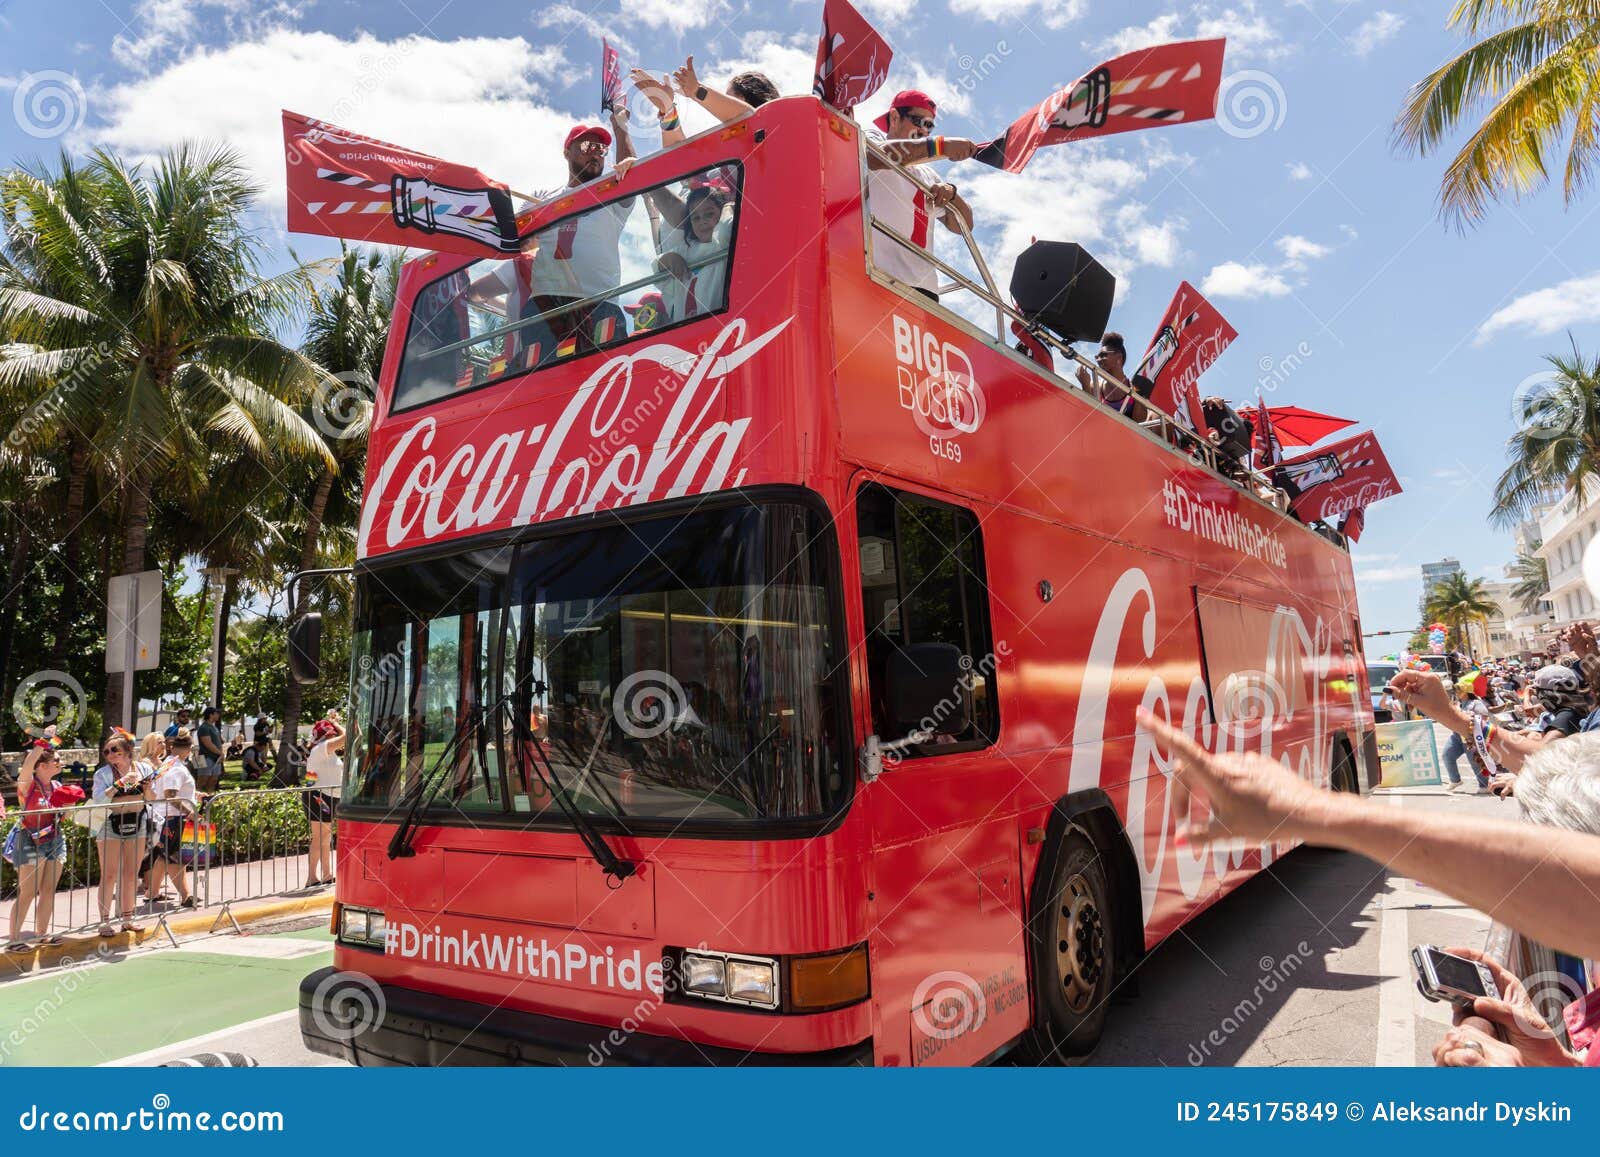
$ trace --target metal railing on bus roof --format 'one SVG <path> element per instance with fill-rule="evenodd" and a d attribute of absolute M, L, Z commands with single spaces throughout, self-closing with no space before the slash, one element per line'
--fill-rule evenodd
<path fill-rule="evenodd" d="M 995 309 L 995 345 L 1010 352 L 1008 320 L 1088 374 L 1090 387 L 1078 385 L 1030 360 L 1058 388 L 1088 395 L 1121 420 L 1204 463 L 1217 478 L 1285 514 L 1290 502 L 1288 494 L 1275 486 L 1270 475 L 1241 461 L 1238 472 L 1249 486 L 1220 468 L 1218 448 L 1152 405 L 1143 406 L 1151 417 L 1137 421 L 1106 400 L 1107 393 L 1128 394 L 1128 387 L 1104 375 L 1098 366 L 1053 334 L 1029 320 L 1003 298 L 966 220 L 958 213 L 950 214 L 984 283 L 977 282 L 877 218 L 866 205 L 864 210 L 871 227 L 866 231 L 868 264 L 881 276 L 891 278 L 873 260 L 874 232 L 882 235 L 951 278 L 952 285 L 939 285 L 937 293 L 961 287 Z M 868 155 L 931 195 L 930 186 L 861 133 L 862 168 L 865 175 Z"/>

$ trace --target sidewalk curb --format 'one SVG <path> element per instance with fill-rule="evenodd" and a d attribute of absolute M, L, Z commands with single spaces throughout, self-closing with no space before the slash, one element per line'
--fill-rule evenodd
<path fill-rule="evenodd" d="M 40 945 L 29 952 L 0 954 L 0 981 L 43 972 L 54 965 L 90 960 L 103 949 L 125 951 L 161 936 L 159 920 L 134 933 L 121 932 L 112 937 L 101 937 L 93 933 L 71 935 L 60 945 Z M 241 926 L 281 916 L 320 911 L 331 911 L 334 900 L 333 893 L 276 900 L 232 909 L 233 918 Z M 216 923 L 220 912 L 220 907 L 214 912 L 201 911 L 168 921 L 167 926 L 175 937 L 181 938 L 195 934 L 208 934 Z"/>

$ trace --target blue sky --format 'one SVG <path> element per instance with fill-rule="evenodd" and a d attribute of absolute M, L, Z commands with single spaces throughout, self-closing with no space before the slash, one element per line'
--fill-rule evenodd
<path fill-rule="evenodd" d="M 1179 279 L 1202 286 L 1242 335 L 1201 383 L 1207 391 L 1248 400 L 1265 379 L 1274 399 L 1352 417 L 1376 429 L 1407 492 L 1372 509 L 1356 558 L 1366 630 L 1414 626 L 1422 562 L 1454 554 L 1471 574 L 1496 576 L 1511 554 L 1510 538 L 1484 522 L 1512 423 L 1512 394 L 1572 332 L 1585 350 L 1600 348 L 1600 259 L 1592 226 L 1600 195 L 1564 208 L 1558 188 L 1497 210 L 1466 236 L 1445 228 L 1434 209 L 1444 158 L 1406 159 L 1391 147 L 1391 125 L 1407 88 L 1459 46 L 1443 26 L 1449 5 L 1374 0 L 1173 4 L 1092 0 L 857 0 L 897 51 L 889 81 L 869 116 L 899 87 L 923 87 L 941 101 L 940 131 L 987 140 L 1051 89 L 1126 47 L 1166 40 L 1226 34 L 1229 44 L 1224 121 L 1048 150 L 1020 177 L 959 165 L 948 171 L 977 208 L 981 239 L 1004 267 L 1032 235 L 1083 242 L 1120 276 L 1115 326 L 1142 350 Z M 262 229 L 284 247 L 278 108 L 286 107 L 477 166 L 519 188 L 548 188 L 563 178 L 558 141 L 568 124 L 595 113 L 600 32 L 625 45 L 627 59 L 662 72 L 693 52 L 703 77 L 719 82 L 742 67 L 762 67 L 786 93 L 808 90 L 821 0 L 755 6 L 726 0 L 538 5 L 485 0 L 278 0 L 0 0 L 0 157 L 12 163 L 100 144 L 137 156 L 188 136 L 226 140 L 241 150 L 263 181 Z M 301 257 L 323 256 L 332 245 L 304 236 L 292 240 Z"/>

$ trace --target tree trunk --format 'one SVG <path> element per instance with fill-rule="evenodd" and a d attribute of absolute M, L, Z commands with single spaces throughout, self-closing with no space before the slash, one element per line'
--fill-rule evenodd
<path fill-rule="evenodd" d="M 82 533 L 89 460 L 88 446 L 80 439 L 74 438 L 70 451 L 65 516 L 65 531 L 62 543 L 62 589 L 52 655 L 56 668 L 65 670 L 71 643 L 71 631 L 80 614 Z"/>
<path fill-rule="evenodd" d="M 0 695 L 11 690 L 10 665 L 17 621 L 20 612 L 21 588 L 27 569 L 32 542 L 27 519 L 19 515 L 9 520 L 13 523 L 12 550 L 5 578 L 4 600 L 0 600 Z"/>
<path fill-rule="evenodd" d="M 146 569 L 148 519 L 150 500 L 150 483 L 148 478 L 136 476 L 125 485 L 123 502 L 123 550 L 121 574 L 139 573 Z M 134 672 L 108 674 L 104 714 L 106 725 L 116 724 L 133 731 L 137 715 L 137 698 L 133 699 L 132 718 L 120 719 L 124 679 L 134 679 Z"/>
<path fill-rule="evenodd" d="M 217 649 L 214 659 L 217 671 L 215 700 L 211 705 L 221 710 L 226 674 L 227 643 L 232 609 L 236 598 L 238 577 L 236 572 L 230 572 L 225 576 L 223 590 L 220 597 L 219 626 L 213 644 Z"/>
<path fill-rule="evenodd" d="M 291 754 L 300 719 L 305 689 L 290 674 L 286 682 L 276 778 L 284 778 L 286 782 L 299 782 L 301 769 L 291 762 Z M 310 570 L 316 564 L 318 539 L 335 478 L 334 471 L 324 467 L 308 510 L 305 540 L 302 545 L 300 571 Z M 292 622 L 304 612 L 308 600 L 307 585 L 303 582 L 296 587 L 295 603 L 289 608 L 288 621 Z"/>

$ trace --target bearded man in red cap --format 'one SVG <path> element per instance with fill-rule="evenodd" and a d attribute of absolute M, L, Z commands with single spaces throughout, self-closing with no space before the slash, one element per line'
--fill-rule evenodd
<path fill-rule="evenodd" d="M 949 231 L 959 233 L 957 214 L 970 230 L 973 214 L 952 183 L 935 181 L 926 189 L 869 155 L 868 201 L 872 216 L 925 252 L 932 247 L 928 224 L 936 217 Z M 888 112 L 873 122 L 878 131 L 871 134 L 876 144 L 899 165 L 908 167 L 942 159 L 967 160 L 980 148 L 971 140 L 933 135 L 937 112 L 935 102 L 921 91 L 907 90 L 895 94 Z M 939 272 L 929 261 L 881 232 L 873 238 L 873 262 L 880 269 L 936 301 Z"/>
<path fill-rule="evenodd" d="M 621 277 L 620 238 L 638 198 L 630 197 L 574 215 L 540 231 L 527 275 L 531 279 L 521 317 L 538 319 L 524 328 L 522 342 L 532 356 L 536 344 L 538 365 L 551 362 L 565 342 L 573 354 L 582 354 L 628 334 L 622 308 L 605 297 L 619 286 Z M 602 177 L 613 134 L 601 125 L 578 124 L 573 126 L 565 137 L 563 152 L 570 174 L 566 186 L 540 195 L 542 201 Z M 616 144 L 616 176 L 625 176 L 636 155 L 627 127 L 627 109 L 619 106 L 611 118 Z"/>

